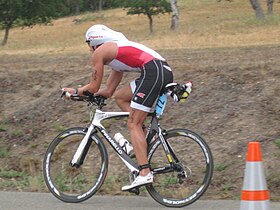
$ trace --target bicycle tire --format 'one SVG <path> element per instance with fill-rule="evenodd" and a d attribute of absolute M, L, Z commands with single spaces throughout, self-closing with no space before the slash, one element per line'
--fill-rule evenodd
<path fill-rule="evenodd" d="M 171 171 L 164 173 L 154 173 L 154 181 L 152 185 L 145 186 L 148 192 L 154 200 L 163 205 L 169 207 L 183 207 L 189 205 L 199 199 L 207 189 L 211 181 L 213 173 L 213 166 L 214 166 L 212 154 L 209 147 L 202 137 L 192 131 L 184 129 L 172 129 L 174 130 L 167 131 L 164 137 L 171 146 L 178 159 L 183 165 L 188 175 L 186 179 L 181 183 L 177 172 Z M 148 159 L 153 171 L 170 165 L 167 158 L 160 140 L 156 139 L 149 147 L 148 154 Z"/>
<path fill-rule="evenodd" d="M 104 144 L 96 134 L 90 135 L 91 143 L 89 149 L 82 165 L 78 167 L 72 167 L 70 163 L 81 141 L 86 134 L 86 128 L 76 127 L 64 131 L 54 138 L 47 150 L 44 158 L 43 167 L 44 180 L 50 192 L 57 198 L 65 202 L 72 203 L 76 203 L 84 201 L 93 196 L 99 189 L 105 180 L 108 168 L 108 158 L 107 151 Z"/>

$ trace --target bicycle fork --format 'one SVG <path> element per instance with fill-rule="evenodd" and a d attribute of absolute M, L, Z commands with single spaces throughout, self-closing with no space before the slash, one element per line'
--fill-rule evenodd
<path fill-rule="evenodd" d="M 83 138 L 71 161 L 70 164 L 73 167 L 78 167 L 83 164 L 83 161 L 86 155 L 91 144 L 91 141 L 89 139 L 92 133 L 95 129 L 94 125 L 92 123 L 87 130 L 86 134 Z"/>

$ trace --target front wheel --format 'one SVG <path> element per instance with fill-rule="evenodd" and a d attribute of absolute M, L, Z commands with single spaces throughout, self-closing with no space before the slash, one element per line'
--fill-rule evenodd
<path fill-rule="evenodd" d="M 170 207 L 181 207 L 186 206 L 196 201 L 207 189 L 211 180 L 213 172 L 213 158 L 210 149 L 204 140 L 197 134 L 191 131 L 184 129 L 172 129 L 174 130 L 167 131 L 164 137 L 170 150 L 174 152 L 170 154 L 174 162 L 170 164 L 166 156 L 165 151 L 159 139 L 155 140 L 149 148 L 148 158 L 153 172 L 154 172 L 154 180 L 153 184 L 146 187 L 152 198 L 161 204 Z"/>
<path fill-rule="evenodd" d="M 43 166 L 43 170 L 45 182 L 48 188 L 53 195 L 64 202 L 74 203 L 81 202 L 89 198 L 96 193 L 103 183 L 107 173 L 108 165 L 108 158 L 106 149 L 103 143 L 97 135 L 93 133 L 90 137 L 90 140 L 87 145 L 87 152 L 83 162 L 80 166 L 71 166 L 70 163 L 81 141 L 86 134 L 86 129 L 78 127 L 69 129 L 59 134 L 50 144 L 45 155 Z"/>

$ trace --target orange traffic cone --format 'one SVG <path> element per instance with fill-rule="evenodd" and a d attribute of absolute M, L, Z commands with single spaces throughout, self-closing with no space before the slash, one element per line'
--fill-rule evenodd
<path fill-rule="evenodd" d="M 266 182 L 262 162 L 262 157 L 261 150 L 259 142 L 250 142 L 248 145 L 248 149 L 244 180 L 242 193 L 241 198 L 241 205 L 240 210 L 270 210 L 269 197 L 269 193 Z"/>

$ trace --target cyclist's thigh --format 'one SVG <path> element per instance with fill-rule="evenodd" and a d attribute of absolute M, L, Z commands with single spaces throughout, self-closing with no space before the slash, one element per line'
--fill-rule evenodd
<path fill-rule="evenodd" d="M 144 65 L 142 69 L 140 78 L 136 82 L 136 88 L 134 92 L 134 95 L 132 99 L 132 104 L 130 105 L 134 108 L 149 112 L 152 106 L 158 97 L 163 87 L 170 81 L 172 81 L 173 78 L 172 73 L 172 72 L 166 69 L 163 64 L 169 65 L 167 63 L 159 60 L 152 60 Z M 169 79 L 168 75 L 169 73 L 172 78 Z"/>
<path fill-rule="evenodd" d="M 133 94 L 130 85 L 127 85 L 117 90 L 114 95 L 117 104 L 121 109 L 123 111 L 130 111 L 130 102 L 132 98 Z"/>
<path fill-rule="evenodd" d="M 114 95 L 116 99 L 120 99 L 126 101 L 131 101 L 133 94 L 133 93 L 131 89 L 130 84 L 127 84 L 129 85 L 124 85 L 126 86 L 122 87 L 117 90 L 116 91 Z"/>

